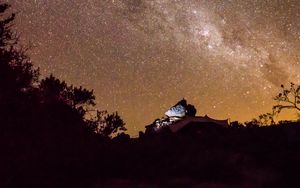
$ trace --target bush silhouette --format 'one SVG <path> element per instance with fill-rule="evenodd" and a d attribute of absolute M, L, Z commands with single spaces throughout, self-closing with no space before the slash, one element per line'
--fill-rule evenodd
<path fill-rule="evenodd" d="M 124 123 L 121 117 L 116 113 L 106 113 L 104 119 L 105 129 L 94 129 L 89 126 L 93 123 L 98 128 L 100 125 L 88 114 L 91 108 L 95 106 L 95 97 L 93 92 L 84 88 L 71 86 L 51 75 L 39 81 L 39 69 L 34 68 L 30 59 L 26 54 L 26 49 L 19 44 L 18 36 L 11 28 L 15 16 L 13 13 L 5 18 L 6 13 L 10 6 L 2 2 L 0 5 L 0 146 L 2 150 L 0 158 L 0 164 L 2 168 L 0 172 L 0 187 L 53 187 L 56 181 L 50 182 L 51 179 L 60 178 L 61 186 L 66 182 L 75 184 L 81 179 L 75 178 L 84 173 L 80 171 L 83 165 L 93 158 L 97 142 L 101 141 L 100 137 L 104 135 L 108 138 L 119 130 L 125 130 Z M 66 171 L 70 174 L 60 174 L 59 171 Z M 35 181 L 30 177 L 35 177 Z"/>
<path fill-rule="evenodd" d="M 272 126 L 259 126 L 270 121 L 269 116 L 261 116 L 262 121 L 256 120 L 250 121 L 244 126 L 238 122 L 232 122 L 230 128 L 208 130 L 204 129 L 194 134 L 174 134 L 167 130 L 149 137 L 140 131 L 140 138 L 131 139 L 123 132 L 125 128 L 123 120 L 116 112 L 111 114 L 94 109 L 95 103 L 95 97 L 93 91 L 78 87 L 71 86 L 51 75 L 39 82 L 39 70 L 34 68 L 24 49 L 18 45 L 18 37 L 11 29 L 11 24 L 15 16 L 13 14 L 7 17 L 1 14 L 0 29 L 0 187 L 47 187 L 174 187 L 284 187 L 295 188 L 299 187 L 300 149 L 300 123 L 287 121 Z M 183 105 L 187 106 L 189 115 L 193 117 L 196 113 L 196 108 L 188 105 L 182 101 Z M 2 2 L 0 6 L 0 13 L 3 13 L 10 7 Z M 118 135 L 112 139 L 112 135 Z"/>

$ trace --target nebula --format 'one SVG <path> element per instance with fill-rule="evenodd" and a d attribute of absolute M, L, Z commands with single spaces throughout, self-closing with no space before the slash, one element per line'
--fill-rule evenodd
<path fill-rule="evenodd" d="M 94 90 L 96 95 L 99 109 L 117 110 L 123 115 L 130 133 L 134 135 L 146 125 L 159 116 L 171 105 L 183 97 L 196 106 L 200 115 L 207 114 L 216 118 L 245 121 L 270 110 L 274 103 L 272 98 L 279 90 L 280 85 L 290 82 L 300 83 L 300 5 L 300 1 L 296 0 L 283 1 L 219 0 L 208 1 L 200 0 L 98 0 L 37 0 L 33 1 L 22 0 L 20 1 L 8 1 L 12 6 L 13 11 L 19 12 L 14 26 L 18 32 L 24 45 L 32 46 L 29 53 L 34 64 L 41 68 L 42 75 L 46 76 L 52 73 L 56 76 L 72 84 L 83 86 Z"/>

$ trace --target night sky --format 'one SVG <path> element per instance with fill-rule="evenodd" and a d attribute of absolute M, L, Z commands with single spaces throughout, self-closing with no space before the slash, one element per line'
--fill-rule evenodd
<path fill-rule="evenodd" d="M 18 15 L 15 21 L 15 28 L 20 34 L 23 44 L 31 47 L 29 54 L 35 66 L 40 67 L 43 77 L 52 73 L 57 77 L 71 84 L 83 86 L 95 92 L 99 109 L 106 109 L 111 112 L 118 110 L 127 124 L 128 133 L 135 135 L 155 119 L 161 117 L 168 108 L 184 97 L 197 108 L 199 116 L 207 114 L 214 118 L 247 121 L 262 113 L 269 112 L 275 103 L 272 97 L 279 92 L 280 85 L 291 81 L 300 84 L 300 0 L 132 0 L 10 0 L 9 2 Z"/>

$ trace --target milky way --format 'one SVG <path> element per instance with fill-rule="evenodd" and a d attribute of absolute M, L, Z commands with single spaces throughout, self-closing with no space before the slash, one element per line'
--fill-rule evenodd
<path fill-rule="evenodd" d="M 156 118 L 162 116 L 167 109 L 183 97 L 198 108 L 198 115 L 207 114 L 215 118 L 229 118 L 243 121 L 248 120 L 264 112 L 268 112 L 274 103 L 272 98 L 279 90 L 280 84 L 285 84 L 291 81 L 300 83 L 300 0 L 265 0 L 226 0 L 203 1 L 199 0 L 75 0 L 20 0 L 18 1 L 9 1 L 18 15 L 15 26 L 21 37 L 23 43 L 32 47 L 29 53 L 35 65 L 41 68 L 41 72 L 45 76 L 51 73 L 60 78 L 72 84 L 81 85 L 90 89 L 94 89 L 99 109 L 118 110 L 124 118 L 130 133 L 135 134 Z"/>

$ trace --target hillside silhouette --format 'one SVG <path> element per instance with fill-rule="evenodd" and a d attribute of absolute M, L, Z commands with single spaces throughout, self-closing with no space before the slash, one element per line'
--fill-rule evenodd
<path fill-rule="evenodd" d="M 263 114 L 257 119 L 246 123 L 232 122 L 226 126 L 212 126 L 212 122 L 222 125 L 222 121 L 215 121 L 207 117 L 198 117 L 199 121 L 189 124 L 192 128 L 185 131 L 173 131 L 169 129 L 170 117 L 157 123 L 168 123 L 161 132 L 151 134 L 140 132 L 139 138 L 131 138 L 125 133 L 126 129 L 124 121 L 117 112 L 109 113 L 104 110 L 100 111 L 95 108 L 96 100 L 93 91 L 80 87 L 72 86 L 51 75 L 41 80 L 39 70 L 34 67 L 24 48 L 19 43 L 18 34 L 11 29 L 15 14 L 6 15 L 9 5 L 2 3 L 0 7 L 0 146 L 0 187 L 18 188 L 77 187 L 223 187 L 300 187 L 300 121 L 282 121 L 278 123 L 269 119 L 284 109 L 297 109 L 300 102 L 299 93 L 300 89 L 293 84 L 290 89 L 283 88 L 282 94 L 277 95 L 276 100 L 289 103 L 289 95 L 295 96 L 294 108 L 281 103 L 275 106 L 272 113 Z M 183 100 L 174 106 L 181 118 L 185 116 L 196 118 L 196 107 Z M 187 109 L 183 115 L 177 105 L 181 105 Z"/>

